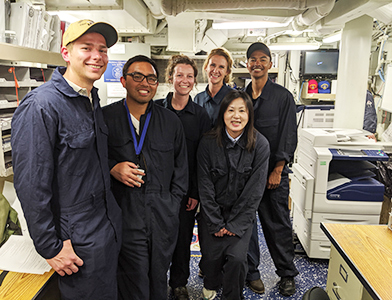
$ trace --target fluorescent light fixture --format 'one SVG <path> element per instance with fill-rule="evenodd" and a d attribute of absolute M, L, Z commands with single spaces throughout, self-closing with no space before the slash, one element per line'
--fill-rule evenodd
<path fill-rule="evenodd" d="M 244 22 L 240 21 L 220 22 L 216 22 L 214 21 L 212 25 L 213 30 L 214 29 L 242 29 L 263 28 L 269 28 L 286 27 L 288 26 L 290 22 L 282 23 L 277 22 L 259 21 L 248 21 Z"/>
<path fill-rule="evenodd" d="M 341 39 L 342 32 L 340 30 L 339 32 L 329 35 L 323 38 L 323 43 L 332 43 L 338 41 L 342 40 Z"/>
<path fill-rule="evenodd" d="M 303 43 L 295 42 L 284 42 L 272 43 L 268 46 L 270 50 L 316 50 L 320 48 L 321 43 L 316 41 L 311 41 L 313 42 L 301 42 Z"/>

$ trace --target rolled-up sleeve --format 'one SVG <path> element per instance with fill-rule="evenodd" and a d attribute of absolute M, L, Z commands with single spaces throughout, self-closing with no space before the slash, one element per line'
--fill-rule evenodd
<path fill-rule="evenodd" d="M 279 121 L 279 137 L 278 146 L 275 153 L 275 161 L 283 161 L 290 162 L 294 154 L 297 144 L 297 133 L 296 114 L 296 110 L 295 103 L 293 97 L 288 91 L 285 98 L 281 103 Z"/>

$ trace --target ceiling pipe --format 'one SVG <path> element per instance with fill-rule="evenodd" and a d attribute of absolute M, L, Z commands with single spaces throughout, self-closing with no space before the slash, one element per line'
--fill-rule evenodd
<path fill-rule="evenodd" d="M 164 19 L 162 20 L 161 20 L 159 24 L 157 26 L 154 34 L 156 34 L 160 33 L 163 29 L 164 28 L 166 27 L 167 23 L 168 22 Z"/>
<path fill-rule="evenodd" d="M 157 34 L 159 33 L 166 27 L 167 23 L 166 16 L 162 13 L 161 6 L 161 0 L 143 0 L 144 3 L 147 7 L 151 13 L 152 17 L 156 19 L 157 20 L 161 20 L 157 25 L 154 32 L 152 33 Z"/>
<path fill-rule="evenodd" d="M 282 1 L 270 0 L 257 1 L 251 0 L 222 0 L 218 1 L 206 0 L 144 0 L 145 4 L 151 11 L 153 16 L 158 16 L 162 17 L 167 16 L 175 16 L 183 12 L 220 12 L 222 9 L 226 11 L 261 9 L 272 9 L 297 10 L 300 14 L 291 22 L 292 28 L 296 31 L 303 31 L 311 25 L 315 23 L 330 13 L 334 6 L 336 0 L 314 0 L 310 1 L 306 0 L 280 0 Z M 244 15 L 237 15 L 243 19 Z M 199 39 L 203 45 L 203 40 Z"/>
<path fill-rule="evenodd" d="M 165 16 L 162 12 L 161 7 L 162 9 L 161 0 L 143 0 L 145 4 L 149 9 L 150 10 L 153 17 L 160 20 L 165 18 Z"/>
<path fill-rule="evenodd" d="M 324 4 L 316 7 L 311 8 L 294 18 L 294 20 L 291 24 L 294 30 L 299 31 L 304 30 L 329 14 L 332 10 L 335 4 L 335 0 L 327 0 Z"/>
<path fill-rule="evenodd" d="M 313 24 L 320 20 L 331 12 L 335 4 L 335 0 L 314 0 L 310 1 L 302 0 L 285 0 L 281 1 L 271 0 L 256 1 L 252 0 L 224 0 L 215 2 L 210 0 L 161 0 L 161 10 L 163 14 L 174 16 L 182 12 L 199 11 L 210 12 L 223 10 L 240 10 L 263 9 L 280 9 L 305 10 L 303 13 L 294 18 L 291 24 L 292 28 L 296 31 L 303 31 Z M 245 16 L 241 15 L 242 19 Z"/>
<path fill-rule="evenodd" d="M 286 9 L 305 10 L 311 8 L 322 7 L 328 5 L 336 0 L 314 0 L 310 1 L 304 0 L 285 0 L 281 1 L 271 0 L 256 1 L 252 0 L 230 0 L 216 1 L 216 2 L 209 0 L 161 0 L 162 12 L 166 15 L 170 15 L 175 16 L 181 12 L 190 11 L 208 11 L 233 10 L 262 9 Z"/>

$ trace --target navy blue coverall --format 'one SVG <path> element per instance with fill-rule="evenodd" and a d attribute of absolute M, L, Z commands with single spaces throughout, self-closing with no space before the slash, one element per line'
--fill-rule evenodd
<path fill-rule="evenodd" d="M 214 126 L 217 118 L 218 116 L 220 105 L 223 99 L 229 91 L 233 90 L 233 89 L 224 83 L 223 85 L 217 94 L 213 97 L 210 96 L 208 92 L 209 86 L 208 84 L 206 88 L 203 92 L 198 93 L 195 97 L 194 102 L 205 108 L 212 122 L 213 127 Z"/>
<path fill-rule="evenodd" d="M 200 142 L 197 155 L 198 163 L 198 173 L 201 213 L 199 220 L 199 233 L 202 255 L 200 266 L 204 274 L 204 288 L 211 290 L 216 290 L 223 286 L 222 299 L 241 299 L 247 271 L 247 250 L 255 221 L 256 211 L 262 197 L 267 179 L 269 150 L 268 140 L 256 131 L 256 144 L 254 150 L 250 152 L 245 148 L 247 139 L 246 134 L 242 135 L 236 144 L 230 140 L 225 132 L 223 132 L 222 146 L 218 146 L 215 138 L 210 135 L 204 136 Z M 219 232 L 223 227 L 236 235 L 234 236 L 215 237 L 215 233 Z"/>
<path fill-rule="evenodd" d="M 159 99 L 154 102 L 176 113 L 184 128 L 186 140 L 189 172 L 189 187 L 188 192 L 183 198 L 181 203 L 179 216 L 180 220 L 179 230 L 177 242 L 174 252 L 170 269 L 170 276 L 169 285 L 174 289 L 178 287 L 186 286 L 190 273 L 189 269 L 190 257 L 190 245 L 192 240 L 197 206 L 191 211 L 186 211 L 189 197 L 199 201 L 199 196 L 197 182 L 197 171 L 196 154 L 199 142 L 204 133 L 211 129 L 211 122 L 205 109 L 199 105 L 193 102 L 190 96 L 187 104 L 182 111 L 176 111 L 171 104 L 172 102 L 173 93 L 171 91 L 165 99 Z"/>
<path fill-rule="evenodd" d="M 136 154 L 124 100 L 113 103 L 103 108 L 104 117 L 109 130 L 108 142 L 109 148 L 109 169 L 113 168 L 117 163 L 128 161 L 137 164 L 146 172 L 141 187 L 129 187 L 112 177 L 112 191 L 122 210 L 123 232 L 123 241 L 119 258 L 118 274 L 119 294 L 119 299 L 141 299 L 167 300 L 167 273 L 176 243 L 179 224 L 179 210 L 181 201 L 188 190 L 188 168 L 185 138 L 182 124 L 177 116 L 167 109 L 158 105 L 151 99 L 144 115 L 140 119 L 140 134 L 144 126 L 147 114 L 151 111 L 151 118 L 141 153 L 139 158 Z"/>
<path fill-rule="evenodd" d="M 368 131 L 374 134 L 376 132 L 377 126 L 377 115 L 373 96 L 369 90 L 367 90 L 366 100 L 364 116 L 363 129 Z"/>
<path fill-rule="evenodd" d="M 275 265 L 277 275 L 281 277 L 289 276 L 294 278 L 298 273 L 293 261 L 294 257 L 294 249 L 292 241 L 292 228 L 288 204 L 289 187 L 288 168 L 287 163 L 292 159 L 297 143 L 296 109 L 294 100 L 292 94 L 285 88 L 275 83 L 268 79 L 263 89 L 261 94 L 257 99 L 253 99 L 254 110 L 255 128 L 266 137 L 270 145 L 270 154 L 268 175 L 270 174 L 278 161 L 284 160 L 286 162 L 281 175 L 281 181 L 279 187 L 275 189 L 265 189 L 263 198 L 258 209 L 259 218 L 268 248 Z M 249 269 L 247 277 L 248 282 L 261 278 L 257 268 L 260 258 L 260 252 L 258 240 L 257 227 L 255 224 L 248 252 L 248 263 Z M 252 97 L 252 82 L 245 89 L 246 93 Z"/>
<path fill-rule="evenodd" d="M 75 252 L 84 262 L 77 273 L 58 278 L 62 299 L 117 299 L 117 286 L 116 275 L 118 255 L 121 243 L 121 212 L 110 190 L 110 179 L 107 156 L 107 138 L 108 130 L 104 122 L 96 87 L 92 89 L 93 109 L 89 98 L 78 93 L 67 83 L 63 76 L 66 68 L 57 68 L 51 80 L 29 93 L 21 102 L 14 114 L 12 122 L 12 150 L 14 174 L 14 184 L 24 212 L 32 239 L 38 253 L 46 259 L 54 258 L 61 250 L 64 240 L 70 239 Z"/>

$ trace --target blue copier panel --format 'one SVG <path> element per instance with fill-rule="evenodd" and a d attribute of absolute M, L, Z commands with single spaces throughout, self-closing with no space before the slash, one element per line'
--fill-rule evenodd
<path fill-rule="evenodd" d="M 347 182 L 333 188 L 327 190 L 327 199 L 332 200 L 359 201 L 383 201 L 383 197 L 385 188 L 383 184 L 373 178 L 376 175 L 371 171 L 377 169 L 377 167 L 374 163 L 370 163 L 370 161 L 388 161 L 389 157 L 383 150 L 368 150 L 364 149 L 360 150 L 352 149 L 337 149 L 329 148 L 330 151 L 333 157 L 330 166 L 330 173 L 337 173 L 346 178 Z"/>
<path fill-rule="evenodd" d="M 384 191 L 385 188 L 383 184 L 373 178 L 365 178 L 367 179 L 355 180 L 351 181 L 334 188 L 327 191 L 327 199 L 330 200 L 360 201 L 376 201 L 381 202 L 383 201 Z"/>
<path fill-rule="evenodd" d="M 389 158 L 387 154 L 384 151 L 380 150 L 368 150 L 364 149 L 360 150 L 350 149 L 349 150 L 345 149 L 335 149 L 329 148 L 330 152 L 332 153 L 333 157 L 332 159 L 337 160 L 358 160 L 379 161 L 387 161 Z"/>

